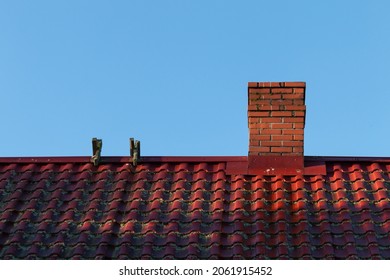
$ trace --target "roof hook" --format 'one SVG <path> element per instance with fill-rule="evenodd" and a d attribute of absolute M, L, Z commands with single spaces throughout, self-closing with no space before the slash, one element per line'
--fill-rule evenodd
<path fill-rule="evenodd" d="M 93 138 L 92 141 L 93 156 L 91 158 L 91 162 L 95 165 L 93 166 L 98 166 L 100 162 L 101 153 L 102 149 L 102 139 Z"/>
<path fill-rule="evenodd" d="M 134 166 L 137 166 L 137 164 L 140 159 L 140 141 L 136 140 L 133 139 L 135 138 L 130 138 L 130 154 L 132 158 L 132 162 Z"/>

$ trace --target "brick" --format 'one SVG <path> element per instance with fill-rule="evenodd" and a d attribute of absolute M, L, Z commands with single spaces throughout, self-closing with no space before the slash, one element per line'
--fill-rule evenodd
<path fill-rule="evenodd" d="M 305 88 L 293 88 L 293 93 L 305 93 Z"/>
<path fill-rule="evenodd" d="M 272 123 L 271 128 L 276 129 L 291 129 L 293 128 L 293 124 L 289 123 Z"/>
<path fill-rule="evenodd" d="M 302 123 L 304 122 L 304 118 L 302 117 L 291 117 L 293 118 L 286 117 L 285 119 L 284 117 L 284 122 L 287 123 Z"/>
<path fill-rule="evenodd" d="M 254 140 L 271 140 L 271 137 L 273 136 L 269 135 L 251 135 L 250 138 Z"/>
<path fill-rule="evenodd" d="M 261 122 L 264 123 L 282 123 L 283 119 L 281 117 L 277 118 L 279 117 L 265 117 L 261 119 Z"/>
<path fill-rule="evenodd" d="M 260 129 L 252 128 L 253 129 L 249 129 L 249 134 L 252 135 L 258 135 L 260 133 Z"/>
<path fill-rule="evenodd" d="M 280 129 L 265 129 L 261 130 L 260 134 L 263 135 L 280 135 L 282 134 L 282 130 Z"/>
<path fill-rule="evenodd" d="M 261 98 L 264 99 L 277 100 L 281 100 L 282 98 L 282 94 L 265 94 L 267 95 L 262 95 Z"/>
<path fill-rule="evenodd" d="M 282 146 L 282 142 L 280 141 L 261 141 L 260 144 L 260 146 L 274 147 L 278 147 Z"/>
<path fill-rule="evenodd" d="M 271 91 L 273 93 L 277 93 L 292 94 L 293 92 L 293 88 L 272 88 Z"/>
<path fill-rule="evenodd" d="M 302 94 L 283 94 L 282 97 L 284 99 L 290 99 L 299 100 L 303 100 L 304 96 L 303 92 Z"/>
<path fill-rule="evenodd" d="M 250 95 L 249 98 L 250 103 L 256 102 L 262 100 L 270 100 L 274 99 L 277 100 L 281 100 L 282 98 L 282 94 L 261 94 L 257 95 Z"/>
<path fill-rule="evenodd" d="M 276 105 L 280 106 L 284 105 L 285 106 L 290 105 L 294 105 L 294 100 L 290 99 L 272 99 L 274 100 L 270 100 L 271 105 Z"/>
<path fill-rule="evenodd" d="M 271 105 L 271 100 L 267 99 L 251 99 L 248 104 L 253 105 Z"/>
<path fill-rule="evenodd" d="M 270 114 L 270 112 L 266 111 L 249 111 L 248 113 L 248 117 L 268 117 Z"/>
<path fill-rule="evenodd" d="M 292 111 L 271 111 L 270 114 L 273 117 L 288 117 L 292 116 Z"/>
<path fill-rule="evenodd" d="M 293 140 L 304 140 L 304 136 L 302 135 L 293 135 Z"/>
<path fill-rule="evenodd" d="M 249 151 L 254 152 L 270 152 L 271 150 L 271 148 L 269 147 L 263 147 L 257 146 L 251 147 L 250 145 L 249 150 Z"/>
<path fill-rule="evenodd" d="M 301 141 L 283 141 L 283 146 L 286 147 L 299 147 L 303 146 L 303 142 Z"/>
<path fill-rule="evenodd" d="M 259 105 L 255 104 L 249 104 L 248 102 L 248 111 L 258 111 Z"/>
<path fill-rule="evenodd" d="M 282 154 L 283 153 L 278 153 L 272 152 L 274 153 L 261 153 L 262 156 L 281 156 Z"/>
<path fill-rule="evenodd" d="M 302 147 L 293 147 L 293 152 L 296 153 L 303 153 L 304 151 L 303 145 Z"/>
<path fill-rule="evenodd" d="M 272 128 L 271 125 L 272 124 L 266 123 L 249 123 L 249 125 L 248 125 L 251 130 L 251 128 L 254 129 L 268 129 Z"/>
<path fill-rule="evenodd" d="M 260 105 L 258 108 L 259 111 L 268 111 L 279 110 L 279 106 L 264 105 Z"/>
<path fill-rule="evenodd" d="M 260 123 L 259 119 L 261 118 L 257 118 L 251 117 L 252 118 L 248 118 L 248 124 L 248 128 L 252 128 L 249 126 L 251 124 L 255 124 Z"/>
<path fill-rule="evenodd" d="M 304 82 L 248 82 L 248 87 L 253 88 L 258 87 L 262 88 L 273 87 L 285 87 L 300 88 L 304 88 L 306 87 L 306 83 Z"/>
<path fill-rule="evenodd" d="M 306 87 L 306 83 L 304 82 L 285 82 L 285 86 L 287 87 L 300 88 L 298 87 L 304 88 Z"/>
<path fill-rule="evenodd" d="M 285 135 L 303 135 L 303 129 L 284 129 L 282 134 Z"/>
<path fill-rule="evenodd" d="M 306 110 L 306 106 L 304 105 L 288 105 L 283 107 L 284 110 L 297 111 L 304 111 Z M 281 110 L 283 109 L 281 108 L 280 108 Z"/>
<path fill-rule="evenodd" d="M 258 85 L 260 87 L 284 87 L 285 82 L 259 82 Z"/>
<path fill-rule="evenodd" d="M 258 140 L 254 140 L 252 137 L 249 142 L 249 145 L 252 146 L 260 146 L 260 141 Z"/>
<path fill-rule="evenodd" d="M 253 94 L 257 95 L 258 94 L 270 93 L 271 91 L 271 89 L 269 88 L 249 88 L 249 90 L 248 90 L 250 97 Z"/>
<path fill-rule="evenodd" d="M 304 123 L 294 123 L 294 125 L 293 125 L 295 129 L 302 129 L 303 131 L 304 127 Z"/>
<path fill-rule="evenodd" d="M 274 141 L 289 141 L 293 140 L 293 135 L 272 135 L 271 138 Z"/>
<path fill-rule="evenodd" d="M 294 99 L 293 102 L 294 105 L 304 105 L 304 99 Z"/>
<path fill-rule="evenodd" d="M 293 151 L 293 148 L 291 147 L 271 147 L 271 152 L 289 153 Z"/>
<path fill-rule="evenodd" d="M 293 115 L 297 117 L 304 117 L 305 116 L 305 112 L 303 111 L 293 111 Z"/>

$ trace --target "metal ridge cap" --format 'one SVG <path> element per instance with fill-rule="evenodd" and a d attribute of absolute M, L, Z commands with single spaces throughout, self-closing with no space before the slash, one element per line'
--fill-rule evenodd
<path fill-rule="evenodd" d="M 305 156 L 305 161 L 314 161 L 335 162 L 390 162 L 390 157 L 385 157 L 365 156 Z"/>

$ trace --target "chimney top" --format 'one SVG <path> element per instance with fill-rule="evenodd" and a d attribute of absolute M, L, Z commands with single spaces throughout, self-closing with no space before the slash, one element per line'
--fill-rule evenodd
<path fill-rule="evenodd" d="M 248 116 L 249 138 L 249 163 L 248 170 L 252 173 L 258 174 L 263 172 L 263 169 L 268 170 L 275 170 L 279 173 L 300 173 L 303 169 L 304 141 L 305 111 L 306 113 L 305 98 L 305 94 L 306 82 L 248 82 Z"/>

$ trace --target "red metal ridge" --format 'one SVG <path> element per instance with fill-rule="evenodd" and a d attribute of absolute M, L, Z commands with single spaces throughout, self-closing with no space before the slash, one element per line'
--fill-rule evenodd
<path fill-rule="evenodd" d="M 250 175 L 251 174 L 248 169 L 248 156 L 164 156 L 160 157 L 150 156 L 146 156 L 140 158 L 140 164 L 153 162 L 158 163 L 180 163 L 185 162 L 189 163 L 210 162 L 217 162 L 226 163 L 226 171 L 227 175 L 238 174 Z M 299 174 L 306 175 L 326 175 L 326 164 L 330 162 L 367 162 L 390 163 L 390 157 L 357 157 L 325 156 L 305 156 L 303 172 L 299 172 Z M 0 163 L 6 164 L 15 163 L 90 163 L 90 156 L 66 156 L 64 157 L 0 157 Z M 112 157 L 102 157 L 100 163 L 129 163 L 132 159 L 128 156 L 116 156 Z M 278 174 L 287 175 L 287 173 L 291 173 L 291 170 L 283 169 L 280 168 L 271 172 L 266 168 L 264 170 L 260 169 L 256 172 L 256 175 L 269 175 Z M 298 175 L 297 171 L 292 173 Z"/>
<path fill-rule="evenodd" d="M 350 156 L 305 156 L 305 162 L 308 161 L 315 161 L 336 162 L 377 162 L 390 163 L 390 157 L 380 157 L 360 156 L 356 157 Z"/>

